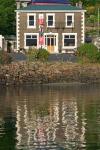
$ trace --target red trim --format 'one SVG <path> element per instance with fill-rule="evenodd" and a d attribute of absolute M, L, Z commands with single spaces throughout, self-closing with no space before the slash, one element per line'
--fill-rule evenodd
<path fill-rule="evenodd" d="M 32 5 L 69 5 L 67 4 L 62 4 L 58 3 L 60 4 L 54 3 L 38 3 L 32 2 Z"/>

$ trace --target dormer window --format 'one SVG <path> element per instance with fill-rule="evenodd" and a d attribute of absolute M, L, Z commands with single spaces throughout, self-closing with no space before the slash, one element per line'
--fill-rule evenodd
<path fill-rule="evenodd" d="M 66 27 L 71 28 L 75 27 L 74 26 L 74 14 L 73 13 L 69 13 L 65 15 L 65 18 L 66 22 L 65 20 L 66 26 Z"/>
<path fill-rule="evenodd" d="M 55 27 L 55 14 L 50 13 L 52 14 L 47 14 L 47 18 L 46 16 L 47 20 L 46 18 L 47 22 L 47 27 Z"/>
<path fill-rule="evenodd" d="M 33 14 L 28 14 L 27 17 L 27 27 L 30 28 L 36 28 L 36 14 L 35 14 L 31 13 Z"/>

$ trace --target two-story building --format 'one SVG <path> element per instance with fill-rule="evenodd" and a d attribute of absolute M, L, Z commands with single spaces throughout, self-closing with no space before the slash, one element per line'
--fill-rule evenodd
<path fill-rule="evenodd" d="M 17 49 L 28 49 L 31 47 L 41 48 L 41 47 L 46 49 L 51 53 L 57 53 L 61 52 L 74 51 L 79 47 L 81 43 L 84 43 L 85 35 L 85 10 L 77 6 L 72 6 L 69 0 L 32 0 L 28 5 L 24 7 L 20 7 L 20 8 L 16 10 L 16 17 L 17 37 Z"/>

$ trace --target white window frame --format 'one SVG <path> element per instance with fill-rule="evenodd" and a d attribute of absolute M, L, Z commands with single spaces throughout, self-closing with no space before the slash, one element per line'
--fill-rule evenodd
<path fill-rule="evenodd" d="M 68 28 L 73 28 L 74 26 L 74 13 L 66 13 L 65 16 L 65 27 Z M 67 16 L 72 16 L 72 25 L 68 25 L 67 22 Z"/>
<path fill-rule="evenodd" d="M 28 35 L 32 35 L 30 36 L 35 35 L 37 36 L 37 47 L 35 48 L 39 48 L 39 33 L 24 33 L 24 47 L 25 49 L 29 49 L 30 47 L 31 46 L 26 46 L 26 36 Z M 33 47 L 34 47 L 34 46 L 33 45 Z"/>
<path fill-rule="evenodd" d="M 27 28 L 36 28 L 36 14 L 34 13 L 28 13 L 27 16 Z M 29 23 L 29 16 L 34 16 L 34 26 L 30 26 Z"/>
<path fill-rule="evenodd" d="M 62 49 L 76 49 L 77 47 L 77 33 L 62 33 Z M 64 46 L 64 36 L 66 35 L 70 36 L 71 35 L 75 35 L 75 45 L 73 46 Z"/>
<path fill-rule="evenodd" d="M 54 28 L 55 26 L 55 14 L 53 13 L 47 13 L 46 15 L 46 19 L 47 27 L 50 28 Z M 48 25 L 48 16 L 53 16 L 53 25 L 51 26 Z"/>

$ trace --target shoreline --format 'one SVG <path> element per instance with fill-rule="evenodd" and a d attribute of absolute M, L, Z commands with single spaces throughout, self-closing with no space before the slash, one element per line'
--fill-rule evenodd
<path fill-rule="evenodd" d="M 69 86 L 73 84 L 73 85 L 92 84 L 100 84 L 100 64 L 80 64 L 76 63 L 60 62 L 21 62 L 18 62 L 7 65 L 0 65 L 0 87 L 3 86 L 24 86 L 43 85 L 54 85 L 60 84 L 65 85 L 69 85 Z"/>

